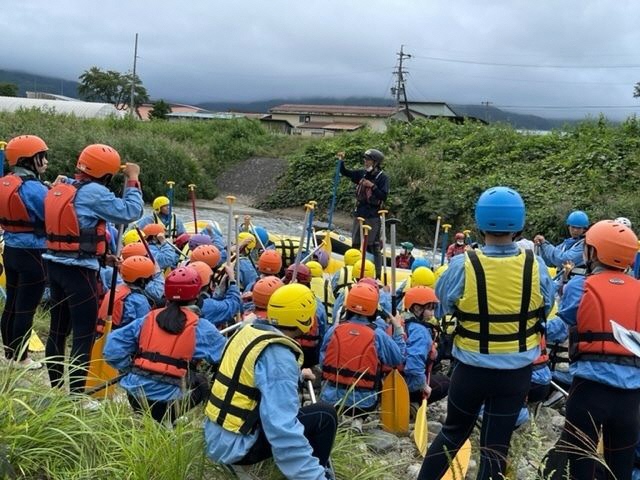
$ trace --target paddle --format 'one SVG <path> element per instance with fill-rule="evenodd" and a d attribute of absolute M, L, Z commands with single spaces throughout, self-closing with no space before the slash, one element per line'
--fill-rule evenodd
<path fill-rule="evenodd" d="M 445 264 L 444 263 L 445 256 L 448 245 L 448 232 L 452 225 L 448 224 L 443 224 L 442 227 L 444 230 L 444 234 L 442 239 L 441 260 L 441 265 Z"/>
<path fill-rule="evenodd" d="M 386 214 L 389 212 L 386 210 L 379 210 L 378 213 L 380 215 L 381 223 L 381 240 L 382 246 L 381 250 L 383 263 L 382 262 L 383 280 L 383 285 L 387 286 L 387 271 L 386 246 Z M 391 262 L 395 264 L 395 258 L 391 258 Z"/>
<path fill-rule="evenodd" d="M 439 234 L 441 218 L 439 215 L 437 218 L 437 222 L 434 239 L 432 258 L 432 264 L 435 265 L 435 261 L 437 246 Z"/>
<path fill-rule="evenodd" d="M 0 141 L 0 176 L 4 176 L 4 166 L 5 152 L 5 148 L 8 142 Z M 335 200 L 335 188 L 334 190 L 334 202 Z M 339 164 L 338 166 L 338 175 L 339 173 Z"/>
<path fill-rule="evenodd" d="M 261 238 L 258 234 L 255 227 L 251 221 L 249 219 L 249 230 L 256 238 L 260 246 L 263 251 L 267 248 L 266 247 Z"/>
<path fill-rule="evenodd" d="M 196 185 L 194 184 L 189 184 L 188 186 L 190 193 L 192 207 L 194 222 L 194 234 L 198 234 L 198 227 L 196 211 L 195 189 Z"/>
<path fill-rule="evenodd" d="M 238 230 L 239 223 L 239 219 L 238 215 L 234 215 L 234 232 L 236 232 L 235 252 L 236 256 L 235 271 L 236 281 L 240 289 L 240 247 L 237 234 Z"/>
<path fill-rule="evenodd" d="M 295 283 L 297 278 L 298 268 L 301 261 L 304 241 L 305 231 L 305 227 L 307 226 L 313 206 L 307 203 L 305 206 L 305 214 L 303 226 L 301 236 L 299 242 L 299 247 L 297 252 L 293 270 L 292 274 L 291 283 Z"/>
<path fill-rule="evenodd" d="M 414 440 L 419 451 L 423 458 L 426 455 L 428 443 L 428 423 L 427 418 L 428 408 L 427 395 L 423 392 L 423 399 L 420 407 L 417 412 L 415 420 L 414 436 Z M 433 362 L 429 361 L 427 377 L 426 381 L 429 386 L 432 366 Z"/>
<path fill-rule="evenodd" d="M 226 200 L 228 207 L 227 242 L 227 265 L 230 265 L 231 261 L 231 250 L 233 234 L 233 224 L 234 220 L 233 205 L 236 199 L 236 197 L 230 195 L 226 196 Z"/>
<path fill-rule="evenodd" d="M 395 264 L 396 250 L 396 227 L 400 222 L 400 220 L 393 218 L 386 220 L 390 225 L 390 231 L 391 258 L 395 260 L 391 264 L 391 282 L 392 304 L 392 315 L 396 316 L 397 310 L 397 303 L 396 268 Z"/>
<path fill-rule="evenodd" d="M 383 429 L 391 433 L 398 434 L 407 434 L 409 429 L 409 404 L 410 404 L 408 388 L 404 379 L 397 369 L 393 369 L 391 373 L 386 376 L 382 384 L 380 415 L 380 421 Z"/>
<path fill-rule="evenodd" d="M 169 205 L 169 225 L 170 229 L 169 236 L 171 239 L 173 241 L 177 235 L 177 227 L 176 222 L 173 221 L 173 214 L 174 192 L 174 188 L 175 182 L 170 180 L 165 182 L 169 187 L 168 191 Z"/>
<path fill-rule="evenodd" d="M 363 233 L 363 227 L 365 220 L 363 217 L 357 217 L 357 219 L 359 223 L 359 234 L 360 244 L 362 243 L 364 231 Z M 363 257 L 362 257 L 363 259 L 365 258 Z"/>
<path fill-rule="evenodd" d="M 338 152 L 337 157 L 336 165 L 333 182 L 333 189 L 332 198 L 328 215 L 328 225 L 327 229 L 330 230 L 332 229 L 332 223 L 333 215 L 335 207 L 337 195 L 337 190 L 340 180 L 340 165 L 344 158 L 344 152 Z"/>
<path fill-rule="evenodd" d="M 311 247 L 311 242 L 313 230 L 313 225 L 314 213 L 317 202 L 312 200 L 308 202 L 312 207 L 309 218 L 309 221 L 307 227 L 306 250 L 307 251 L 309 251 Z"/>
<path fill-rule="evenodd" d="M 140 241 L 143 245 L 146 251 L 149 258 L 155 263 L 155 260 L 151 252 L 147 241 L 143 232 L 141 232 L 141 231 L 137 225 L 134 225 L 134 227 L 139 236 L 140 240 Z"/>
<path fill-rule="evenodd" d="M 472 451 L 471 441 L 468 438 L 452 460 L 449 468 L 441 480 L 464 480 L 466 476 Z"/>
<path fill-rule="evenodd" d="M 365 267 L 366 259 L 366 252 L 368 241 L 369 232 L 372 228 L 368 225 L 363 225 L 362 228 L 363 233 L 361 249 L 361 258 L 360 279 L 364 278 Z"/>
<path fill-rule="evenodd" d="M 312 381 L 311 380 L 307 380 L 307 386 L 312 404 L 316 404 L 318 402 L 317 401 Z M 328 468 L 333 472 L 333 468 L 330 457 L 328 460 Z"/>
<path fill-rule="evenodd" d="M 472 230 L 466 229 L 462 231 L 465 236 L 465 242 L 467 245 L 471 245 L 472 241 L 472 239 L 470 235 L 471 231 Z"/>

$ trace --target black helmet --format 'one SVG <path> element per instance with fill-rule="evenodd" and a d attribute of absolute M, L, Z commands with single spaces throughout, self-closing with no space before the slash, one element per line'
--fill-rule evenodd
<path fill-rule="evenodd" d="M 380 151 L 376 149 L 367 149 L 364 154 L 364 158 L 367 159 L 374 161 L 377 165 L 381 164 L 384 159 L 384 154 Z"/>

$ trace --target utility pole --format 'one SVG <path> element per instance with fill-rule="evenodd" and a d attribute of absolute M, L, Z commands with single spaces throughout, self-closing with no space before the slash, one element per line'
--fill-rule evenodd
<path fill-rule="evenodd" d="M 133 72 L 131 84 L 130 99 L 129 110 L 130 116 L 133 120 L 135 112 L 135 104 L 134 100 L 135 96 L 135 91 L 136 69 L 137 58 L 138 37 L 138 33 L 136 33 L 135 36 L 134 59 L 133 60 Z"/>
<path fill-rule="evenodd" d="M 403 63 L 404 59 L 410 59 L 412 55 L 404 53 L 404 45 L 401 45 L 400 52 L 397 52 L 398 60 L 398 68 L 393 72 L 397 77 L 396 86 L 391 88 L 391 93 L 395 96 L 396 102 L 396 108 L 400 108 L 401 99 L 404 101 L 407 118 L 410 123 L 413 119 L 413 116 L 410 112 L 408 105 L 406 90 L 406 83 L 405 76 L 409 72 L 403 68 Z"/>
<path fill-rule="evenodd" d="M 484 113 L 484 120 L 486 123 L 490 123 L 488 121 L 488 110 L 490 105 L 494 103 L 492 102 L 488 101 L 484 101 L 480 103 L 485 106 Z"/>

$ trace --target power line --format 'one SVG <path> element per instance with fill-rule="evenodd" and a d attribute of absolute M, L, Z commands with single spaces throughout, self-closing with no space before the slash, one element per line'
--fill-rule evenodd
<path fill-rule="evenodd" d="M 547 64 L 535 64 L 513 63 L 484 62 L 478 61 L 437 57 L 414 55 L 414 58 L 451 63 L 456 63 L 477 65 L 506 67 L 527 68 L 546 68 L 569 69 L 615 69 L 636 68 L 640 68 L 640 64 L 614 65 L 569 65 Z"/>

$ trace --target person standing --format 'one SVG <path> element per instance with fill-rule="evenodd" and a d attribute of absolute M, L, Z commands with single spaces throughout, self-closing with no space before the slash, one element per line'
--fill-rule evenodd
<path fill-rule="evenodd" d="M 113 176 L 121 170 L 121 159 L 117 151 L 110 146 L 99 144 L 88 145 L 80 154 L 76 166 L 77 172 L 74 179 L 59 176 L 44 200 L 47 252 L 42 256 L 47 262 L 52 305 L 49 335 L 46 345 L 47 369 L 52 386 L 62 388 L 64 384 L 64 365 L 66 340 L 69 333 L 73 335 L 70 356 L 69 384 L 71 393 L 83 393 L 90 353 L 92 347 L 98 314 L 97 280 L 100 263 L 106 252 L 106 221 L 124 225 L 139 219 L 143 212 L 143 199 L 138 178 L 140 167 L 133 163 L 126 163 L 122 171 L 127 178 L 124 198 L 118 198 L 107 187 Z"/>
<path fill-rule="evenodd" d="M 447 249 L 446 254 L 446 259 L 449 263 L 454 256 L 462 254 L 466 251 L 465 236 L 463 232 L 459 232 L 455 234 L 454 243 L 450 244 Z"/>
<path fill-rule="evenodd" d="M 165 227 L 166 237 L 173 242 L 178 237 L 186 232 L 183 221 L 176 216 L 175 212 L 170 212 L 170 199 L 165 196 L 160 196 L 155 198 L 152 204 L 153 213 L 142 217 L 136 224 L 141 231 L 146 225 L 153 223 L 160 224 Z"/>
<path fill-rule="evenodd" d="M 447 416 L 442 429 L 428 450 L 418 478 L 422 480 L 440 479 L 449 468 L 449 459 L 454 456 L 470 434 L 483 404 L 484 410 L 480 441 L 480 462 L 477 479 L 485 480 L 502 478 L 505 471 L 510 439 L 530 386 L 533 362 L 539 357 L 542 327 L 541 323 L 553 304 L 555 287 L 542 260 L 535 257 L 531 250 L 520 250 L 513 239 L 525 226 L 525 205 L 519 193 L 507 187 L 492 187 L 481 194 L 475 206 L 475 218 L 478 229 L 484 237 L 484 247 L 454 257 L 436 285 L 436 293 L 441 302 L 439 313 L 454 313 L 458 322 L 452 353 L 457 362 L 454 366 L 449 390 Z"/>
<path fill-rule="evenodd" d="M 381 224 L 378 212 L 383 206 L 389 193 L 389 179 L 382 169 L 382 163 L 385 155 L 377 149 L 369 149 L 363 153 L 364 168 L 352 170 L 346 168 L 344 164 L 344 152 L 339 152 L 337 156 L 340 162 L 340 174 L 350 179 L 356 186 L 356 202 L 352 232 L 352 248 L 359 248 L 361 244 L 359 217 L 365 218 L 364 224 L 371 226 L 369 234 L 367 250 L 373 254 L 376 268 L 376 277 L 380 277 L 382 263 L 381 244 Z"/>
<path fill-rule="evenodd" d="M 0 225 L 4 231 L 4 240 L 3 263 L 6 273 L 6 290 L 7 295 L 1 321 L 1 329 L 6 359 L 18 360 L 18 365 L 27 368 L 42 368 L 41 364 L 29 358 L 26 345 L 29 340 L 35 312 L 44 292 L 46 279 L 46 271 L 42 256 L 45 248 L 44 213 L 44 201 L 48 188 L 39 178 L 46 171 L 48 163 L 47 156 L 48 147 L 40 137 L 33 135 L 22 135 L 12 139 L 7 143 L 5 155 L 12 172 L 0 179 Z"/>

